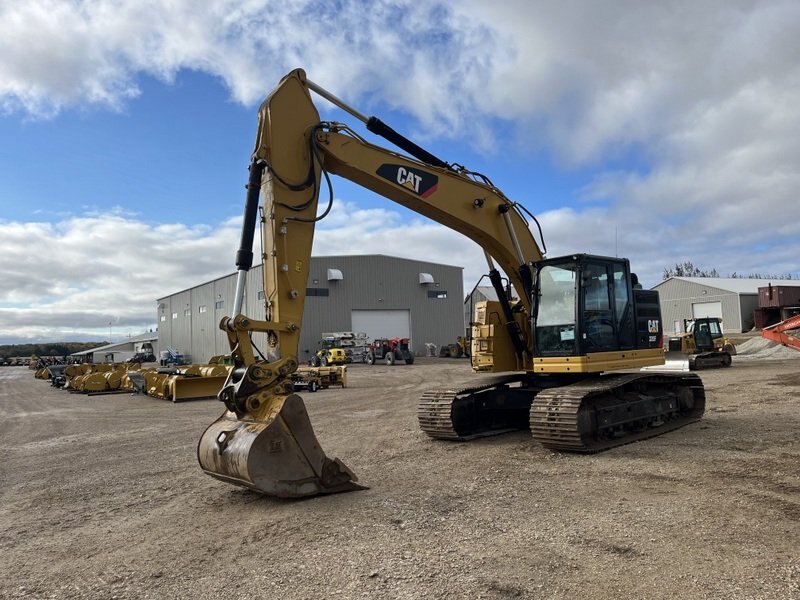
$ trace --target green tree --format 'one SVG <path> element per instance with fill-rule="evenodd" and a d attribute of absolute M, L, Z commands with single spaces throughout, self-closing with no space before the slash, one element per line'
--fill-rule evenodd
<path fill-rule="evenodd" d="M 713 268 L 709 270 L 705 270 L 695 266 L 691 261 L 685 261 L 682 263 L 676 263 L 674 267 L 670 268 L 665 268 L 663 274 L 663 279 L 665 280 L 671 277 L 719 277 L 717 270 Z"/>

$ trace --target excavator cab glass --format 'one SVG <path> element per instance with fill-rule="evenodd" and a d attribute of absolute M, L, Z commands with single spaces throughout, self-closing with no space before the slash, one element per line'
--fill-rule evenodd
<path fill-rule="evenodd" d="M 537 355 L 572 355 L 576 353 L 576 315 L 577 307 L 575 282 L 576 278 L 577 264 L 573 262 L 560 263 L 540 267 L 538 276 L 539 290 L 538 312 L 535 329 L 536 351 Z"/>
<path fill-rule="evenodd" d="M 535 325 L 535 351 L 537 356 L 572 356 L 634 348 L 635 338 L 633 314 L 632 289 L 628 264 L 626 260 L 588 255 L 577 255 L 569 257 L 550 259 L 538 263 L 537 291 L 538 297 Z"/>
<path fill-rule="evenodd" d="M 694 328 L 695 344 L 698 350 L 703 351 L 713 350 L 715 346 L 714 341 L 723 337 L 718 321 L 712 317 L 707 319 L 697 319 L 694 324 Z"/>

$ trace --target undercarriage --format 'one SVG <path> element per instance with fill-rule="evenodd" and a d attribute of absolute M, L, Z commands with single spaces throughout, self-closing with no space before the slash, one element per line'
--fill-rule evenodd
<path fill-rule="evenodd" d="M 559 376 L 519 375 L 495 378 L 475 387 L 429 391 L 424 394 L 418 406 L 418 418 L 421 429 L 432 438 L 462 441 L 517 430 L 529 429 L 536 441 L 553 450 L 592 453 L 671 431 L 699 419 L 705 410 L 705 392 L 700 378 L 693 374 L 635 374 L 590 375 L 578 379 Z"/>

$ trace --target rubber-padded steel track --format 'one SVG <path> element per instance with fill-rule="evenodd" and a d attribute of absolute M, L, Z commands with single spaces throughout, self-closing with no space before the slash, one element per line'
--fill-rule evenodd
<path fill-rule="evenodd" d="M 632 374 L 605 377 L 544 390 L 537 395 L 531 407 L 530 424 L 533 437 L 545 447 L 556 450 L 591 453 L 662 434 L 698 420 L 705 411 L 705 396 L 702 380 L 695 374 L 669 375 L 652 375 Z"/>
<path fill-rule="evenodd" d="M 418 405 L 417 415 L 420 428 L 432 438 L 458 440 L 462 439 L 455 430 L 452 418 L 452 405 L 460 391 L 454 390 L 432 390 L 424 393 Z"/>
<path fill-rule="evenodd" d="M 699 354 L 689 357 L 690 371 L 712 368 L 719 368 L 730 367 L 732 363 L 731 355 L 726 351 L 718 351 Z"/>
<path fill-rule="evenodd" d="M 477 406 L 481 402 L 476 398 L 478 394 L 510 384 L 514 384 L 524 378 L 520 375 L 495 377 L 483 380 L 480 385 L 460 388 L 453 388 L 427 391 L 423 395 L 418 405 L 417 417 L 421 430 L 432 438 L 465 441 L 481 437 L 496 435 L 521 428 L 507 426 L 493 427 L 491 422 L 481 422 L 481 414 Z"/>
<path fill-rule="evenodd" d="M 544 446 L 554 450 L 591 453 L 666 433 L 699 419 L 705 410 L 705 395 L 702 382 L 696 374 L 631 373 L 588 378 L 572 383 L 523 375 L 499 377 L 484 381 L 477 386 L 426 391 L 418 406 L 419 427 L 429 436 L 436 439 L 464 441 L 530 427 L 533 437 Z"/>

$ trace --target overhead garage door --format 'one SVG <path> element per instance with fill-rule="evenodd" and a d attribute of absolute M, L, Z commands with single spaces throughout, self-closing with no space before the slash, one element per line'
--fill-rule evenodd
<path fill-rule="evenodd" d="M 709 317 L 715 317 L 722 318 L 722 304 L 721 300 L 716 302 L 712 302 L 692 303 L 692 312 L 694 318 Z"/>
<path fill-rule="evenodd" d="M 370 340 L 377 338 L 410 337 L 410 310 L 352 310 L 351 314 L 352 330 L 356 332 L 366 332 Z"/>

